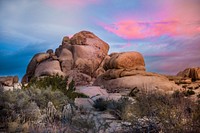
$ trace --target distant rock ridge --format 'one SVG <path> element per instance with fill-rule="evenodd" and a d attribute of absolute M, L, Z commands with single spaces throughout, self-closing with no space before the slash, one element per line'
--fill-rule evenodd
<path fill-rule="evenodd" d="M 76 85 L 87 85 L 91 84 L 103 87 L 108 90 L 122 90 L 126 89 L 130 90 L 136 87 L 143 89 L 153 90 L 172 91 L 180 88 L 174 82 L 170 82 L 169 79 L 164 76 L 154 73 L 146 72 L 145 63 L 143 56 L 139 52 L 133 51 L 129 52 L 113 53 L 108 56 L 109 45 L 91 32 L 87 31 L 81 31 L 70 38 L 66 36 L 63 38 L 62 43 L 54 52 L 51 48 L 45 53 L 39 53 L 34 56 L 29 63 L 25 74 L 22 80 L 23 84 L 29 82 L 33 77 L 48 76 L 58 74 L 58 75 L 72 77 L 75 81 Z"/>
<path fill-rule="evenodd" d="M 200 80 L 200 67 L 194 67 L 192 68 L 186 68 L 185 70 L 181 71 L 177 74 L 177 76 L 191 78 L 192 80 L 193 81 Z"/>

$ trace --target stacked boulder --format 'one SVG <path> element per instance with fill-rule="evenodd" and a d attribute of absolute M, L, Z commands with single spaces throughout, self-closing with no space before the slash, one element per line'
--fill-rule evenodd
<path fill-rule="evenodd" d="M 19 79 L 18 76 L 9 76 L 5 77 L 0 77 L 0 88 L 4 90 L 10 90 L 17 89 L 21 89 L 21 85 L 22 84 L 18 83 Z"/>
<path fill-rule="evenodd" d="M 198 67 L 196 68 L 187 68 L 183 71 L 181 71 L 176 75 L 178 76 L 186 78 L 191 78 L 192 81 L 195 81 L 200 80 L 200 68 Z"/>
<path fill-rule="evenodd" d="M 74 81 L 75 79 L 76 84 L 80 85 L 87 84 L 92 81 L 92 78 L 96 78 L 100 74 L 104 73 L 103 64 L 104 60 L 107 55 L 109 49 L 109 45 L 105 42 L 92 33 L 88 31 L 82 31 L 80 32 L 75 34 L 72 38 L 66 37 L 64 37 L 61 45 L 56 50 L 54 54 L 53 50 L 49 50 L 45 53 L 40 53 L 35 55 L 30 62 L 27 68 L 26 74 L 24 76 L 22 80 L 22 82 L 26 83 L 30 81 L 32 77 L 49 76 L 59 74 L 57 75 L 64 76 L 68 76 L 73 77 Z"/>
<path fill-rule="evenodd" d="M 200 68 L 198 67 L 194 68 L 186 68 L 185 70 L 178 72 L 179 73 L 175 76 L 167 76 L 169 80 L 173 81 L 178 85 L 185 89 L 191 89 L 198 90 L 196 89 L 200 88 Z"/>
<path fill-rule="evenodd" d="M 114 53 L 107 57 L 105 61 L 104 68 L 106 72 L 98 77 L 97 78 L 94 83 L 94 85 L 102 86 L 103 87 L 112 92 L 120 92 L 124 91 L 131 92 L 129 91 L 135 88 L 141 89 L 143 91 L 159 91 L 170 92 L 181 88 L 174 84 L 175 83 L 169 81 L 166 77 L 155 73 L 146 72 L 145 69 L 145 64 L 143 56 L 140 53 L 136 52 L 124 52 L 122 53 Z"/>

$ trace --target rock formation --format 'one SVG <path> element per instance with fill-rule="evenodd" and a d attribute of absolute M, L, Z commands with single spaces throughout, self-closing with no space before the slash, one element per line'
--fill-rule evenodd
<path fill-rule="evenodd" d="M 112 92 L 114 91 L 118 92 L 127 90 L 129 92 L 136 87 L 142 90 L 143 91 L 162 91 L 166 92 L 173 91 L 180 88 L 172 82 L 171 82 L 164 76 L 154 73 L 146 72 L 145 69 L 145 65 L 143 56 L 140 53 L 136 52 L 124 52 L 122 53 L 114 53 L 109 56 L 111 57 L 106 59 L 104 66 L 105 70 L 108 70 L 103 74 L 101 75 L 95 80 L 94 85 L 97 85 L 102 86 L 108 90 Z"/>
<path fill-rule="evenodd" d="M 72 76 L 78 85 L 79 84 L 89 84 L 89 82 L 100 74 L 104 72 L 103 65 L 102 63 L 107 55 L 109 49 L 109 45 L 105 42 L 92 33 L 88 31 L 82 31 L 80 32 L 75 34 L 72 38 L 66 37 L 64 37 L 62 43 L 55 51 L 55 53 L 50 49 L 49 51 L 48 49 L 46 53 L 40 53 L 35 55 L 30 62 L 27 68 L 26 74 L 24 76 L 22 80 L 22 82 L 26 83 L 29 82 L 32 77 L 38 77 L 48 75 L 53 75 L 57 74 L 63 76 Z"/>
<path fill-rule="evenodd" d="M 191 78 L 192 80 L 193 81 L 200 80 L 200 68 L 198 67 L 196 68 L 186 68 L 185 70 L 178 73 L 177 76 L 188 78 Z"/>
<path fill-rule="evenodd" d="M 23 78 L 22 82 L 29 82 L 32 77 L 36 77 L 52 75 L 58 74 L 59 75 L 72 77 L 75 81 L 76 85 L 86 85 L 91 84 L 94 78 L 94 85 L 102 86 L 108 90 L 113 91 L 130 90 L 136 87 L 146 90 L 152 91 L 153 90 L 171 91 L 180 88 L 172 82 L 171 82 L 164 76 L 158 74 L 147 72 L 145 70 L 145 62 L 143 57 L 140 53 L 136 52 L 131 52 L 113 53 L 108 56 L 109 45 L 92 33 L 88 31 L 82 31 L 77 33 L 71 38 L 67 37 L 67 36 L 63 38 L 62 43 L 55 51 L 55 52 L 51 49 L 44 53 L 40 53 L 35 55 L 30 62 L 27 68 L 26 74 Z"/>
<path fill-rule="evenodd" d="M 10 90 L 17 89 L 21 89 L 21 84 L 19 83 L 18 82 L 19 79 L 18 76 L 9 76 L 5 77 L 0 77 L 0 88 L 4 90 Z"/>

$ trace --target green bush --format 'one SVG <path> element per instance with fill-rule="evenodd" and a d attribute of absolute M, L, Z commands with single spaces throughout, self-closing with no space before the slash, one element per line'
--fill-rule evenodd
<path fill-rule="evenodd" d="M 68 85 L 68 78 L 65 78 L 61 76 L 56 75 L 54 76 L 48 76 L 37 78 L 36 77 L 32 78 L 27 87 L 24 87 L 24 89 L 27 89 L 32 87 L 40 89 L 46 89 L 51 88 L 52 91 L 56 91 L 56 90 L 60 91 L 69 98 L 69 99 L 74 101 L 75 98 L 80 98 L 78 97 L 86 98 L 87 96 L 81 93 L 79 93 L 75 92 L 76 88 L 75 87 L 75 82 L 72 80 Z M 48 97 L 48 94 L 45 95 Z"/>

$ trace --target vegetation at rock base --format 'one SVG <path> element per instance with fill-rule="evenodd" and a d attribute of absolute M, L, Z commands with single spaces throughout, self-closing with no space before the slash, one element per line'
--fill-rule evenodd
<path fill-rule="evenodd" d="M 166 133 L 170 131 L 170 132 L 174 133 L 179 132 L 200 132 L 200 99 L 196 102 L 192 101 L 184 96 L 184 94 L 178 91 L 171 95 L 166 95 L 158 93 L 145 93 L 141 92 L 133 97 L 134 98 L 126 97 L 122 98 L 118 101 L 108 100 L 108 101 L 101 99 L 102 100 L 97 99 L 98 102 L 96 102 L 94 107 L 99 110 L 103 109 L 103 111 L 107 110 L 114 114 L 118 119 L 131 124 L 127 128 L 128 132 L 151 132 L 156 133 L 161 131 Z"/>
<path fill-rule="evenodd" d="M 108 122 L 98 118 L 95 111 L 101 112 L 99 111 L 107 112 L 115 117 L 115 120 L 120 121 L 122 128 L 120 132 L 139 132 L 149 132 L 153 133 L 164 132 L 168 133 L 169 131 L 173 133 L 181 132 L 185 133 L 195 132 L 195 133 L 200 131 L 200 98 L 197 94 L 197 101 L 192 101 L 182 92 L 176 91 L 170 95 L 153 92 L 154 93 L 148 93 L 140 91 L 137 88 L 133 89 L 129 95 L 123 97 L 117 101 L 100 98 L 95 100 L 93 106 L 96 110 L 88 111 L 75 106 L 73 100 L 77 97 L 87 97 L 84 95 L 79 93 L 75 93 L 74 81 L 67 83 L 67 79 L 57 76 L 54 77 L 46 77 L 39 79 L 33 79 L 29 85 L 20 90 L 6 91 L 1 90 L 0 95 L 0 132 L 72 132 L 76 133 L 99 132 L 100 130 L 107 133 L 106 129 L 110 126 Z"/>
<path fill-rule="evenodd" d="M 68 79 L 66 76 L 65 78 L 61 76 L 57 75 L 53 76 L 46 76 L 42 78 L 35 78 L 37 77 L 32 78 L 30 82 L 27 87 L 24 87 L 25 89 L 28 88 L 35 86 L 33 87 L 41 89 L 45 89 L 49 87 L 50 87 L 52 91 L 60 90 L 58 91 L 60 91 L 70 99 L 73 100 L 78 97 L 87 97 L 87 96 L 81 93 L 79 93 L 75 92 L 75 82 L 73 80 L 68 83 Z"/>
<path fill-rule="evenodd" d="M 32 80 L 30 84 L 22 89 L 15 90 L 11 91 L 5 91 L 1 90 L 0 95 L 0 131 L 17 132 L 27 132 L 28 129 L 31 129 L 31 126 L 37 125 L 39 124 L 40 126 L 45 123 L 49 123 L 54 122 L 62 123 L 62 112 L 64 106 L 69 105 L 76 108 L 73 101 L 76 97 L 88 97 L 83 94 L 75 92 L 74 81 L 70 82 L 68 85 L 68 90 L 66 90 L 66 80 L 58 76 L 53 77 L 45 77 L 41 79 L 36 79 Z M 49 103 L 52 103 L 52 108 L 53 116 L 53 121 L 50 121 L 49 110 Z"/>

